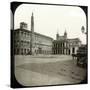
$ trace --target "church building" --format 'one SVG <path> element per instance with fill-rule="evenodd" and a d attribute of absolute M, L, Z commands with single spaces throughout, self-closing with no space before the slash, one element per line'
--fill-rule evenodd
<path fill-rule="evenodd" d="M 53 41 L 53 54 L 62 54 L 67 55 L 76 54 L 79 47 L 80 47 L 81 43 L 81 40 L 80 42 L 79 38 L 68 39 L 67 36 L 67 32 L 65 31 L 63 36 L 59 36 L 58 32 L 56 35 L 56 40 Z"/>

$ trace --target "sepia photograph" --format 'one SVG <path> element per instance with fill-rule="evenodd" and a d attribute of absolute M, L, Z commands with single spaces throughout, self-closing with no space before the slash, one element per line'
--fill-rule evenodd
<path fill-rule="evenodd" d="M 88 82 L 88 75 L 87 77 L 88 69 L 88 57 L 87 59 L 88 51 L 88 25 L 87 20 L 88 22 L 87 10 L 87 6 L 67 5 L 52 4 L 44 3 L 37 3 L 17 2 L 12 2 L 11 5 L 11 87 L 19 88 L 20 87 L 30 87 L 47 86 L 66 85 L 87 84 Z"/>

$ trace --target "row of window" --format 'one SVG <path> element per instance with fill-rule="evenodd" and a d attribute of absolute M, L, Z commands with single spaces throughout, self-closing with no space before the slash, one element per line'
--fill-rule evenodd
<path fill-rule="evenodd" d="M 42 41 L 48 43 L 52 43 L 52 41 L 47 38 L 43 37 L 44 36 L 36 35 L 34 33 L 34 39 L 37 41 Z M 31 37 L 31 33 L 28 32 L 18 31 L 19 32 L 15 32 L 15 36 L 21 35 L 22 36 L 25 38 L 25 37 L 30 38 Z M 20 34 L 18 33 L 20 32 Z"/>
<path fill-rule="evenodd" d="M 31 45 L 29 44 L 32 42 L 28 41 L 26 41 L 20 40 L 22 41 L 16 40 L 14 40 L 14 43 L 15 47 L 25 47 L 23 46 L 27 47 Z M 36 46 L 40 45 L 43 46 L 41 45 L 45 46 L 52 47 L 52 45 L 46 45 L 46 43 L 44 44 L 38 43 L 33 44 Z"/>
<path fill-rule="evenodd" d="M 67 47 L 78 45 L 77 43 L 54 43 L 54 47 L 56 48 Z"/>
<path fill-rule="evenodd" d="M 67 54 L 65 55 L 70 54 L 69 51 L 70 50 L 65 49 L 67 50 L 63 49 L 61 50 L 54 50 L 53 53 L 56 54 Z"/>
<path fill-rule="evenodd" d="M 68 43 L 72 46 L 73 45 L 79 45 L 79 42 L 77 41 L 73 42 Z"/>
<path fill-rule="evenodd" d="M 22 46 L 26 46 L 30 45 L 30 42 L 28 41 L 23 41 L 15 40 L 14 43 L 15 47 Z"/>
<path fill-rule="evenodd" d="M 30 50 L 28 49 L 21 49 L 17 48 L 15 49 L 14 50 L 14 54 L 28 54 Z"/>
<path fill-rule="evenodd" d="M 65 43 L 61 43 L 57 44 L 59 43 L 54 43 L 54 47 L 56 48 L 63 47 L 68 47 L 69 44 Z"/>
<path fill-rule="evenodd" d="M 19 54 L 23 55 L 30 54 L 30 49 L 22 49 L 16 48 L 18 49 L 14 49 L 14 53 L 18 55 Z M 38 49 L 37 51 L 36 49 L 34 53 L 37 54 L 51 54 L 52 52 L 53 51 L 42 50 Z"/>

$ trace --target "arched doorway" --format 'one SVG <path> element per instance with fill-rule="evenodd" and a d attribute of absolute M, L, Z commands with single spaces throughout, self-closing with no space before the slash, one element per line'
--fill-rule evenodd
<path fill-rule="evenodd" d="M 41 53 L 42 55 L 42 48 L 39 47 L 38 50 L 40 55 Z"/>
<path fill-rule="evenodd" d="M 70 54 L 70 48 L 69 50 L 69 56 Z"/>
<path fill-rule="evenodd" d="M 75 52 L 75 48 L 73 46 L 72 51 L 73 55 Z"/>

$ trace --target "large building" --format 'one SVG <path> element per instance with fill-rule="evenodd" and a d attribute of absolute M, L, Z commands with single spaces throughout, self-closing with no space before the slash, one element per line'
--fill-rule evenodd
<path fill-rule="evenodd" d="M 27 30 L 28 25 L 26 23 L 22 22 L 20 24 L 20 28 L 19 29 L 15 29 L 14 32 L 14 54 L 20 55 L 33 54 L 31 55 L 36 54 L 51 54 L 52 52 L 52 45 L 53 39 L 52 38 L 38 33 L 34 32 L 34 17 L 32 12 L 31 21 L 31 30 Z"/>
<path fill-rule="evenodd" d="M 56 35 L 56 40 L 52 40 L 54 39 L 48 36 L 37 33 L 34 30 L 34 16 L 32 12 L 31 21 L 31 30 L 26 29 L 28 28 L 28 26 L 25 22 L 21 22 L 20 24 L 20 28 L 19 29 L 15 29 L 14 32 L 14 54 L 21 55 L 32 54 L 30 55 L 39 54 L 63 54 L 67 55 L 76 54 L 79 47 L 80 47 L 81 43 L 81 42 L 78 38 L 70 39 L 67 38 L 67 32 L 65 31 L 63 36 L 59 36 L 58 32 Z"/>
<path fill-rule="evenodd" d="M 67 32 L 65 31 L 63 36 L 59 36 L 58 32 L 56 35 L 56 40 L 53 41 L 53 54 L 62 54 L 69 55 L 76 54 L 79 47 L 80 47 L 81 43 L 81 40 L 80 42 L 79 38 L 68 39 L 67 36 Z"/>

